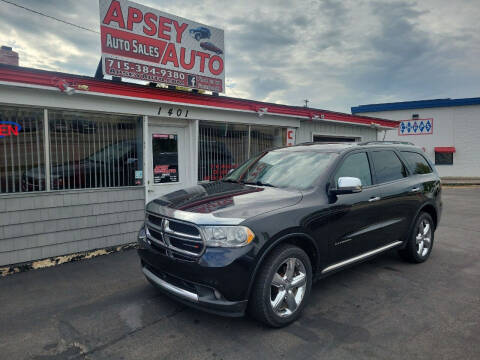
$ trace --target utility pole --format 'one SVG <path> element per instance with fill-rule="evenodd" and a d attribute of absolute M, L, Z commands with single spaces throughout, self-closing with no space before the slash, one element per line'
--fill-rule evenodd
<path fill-rule="evenodd" d="M 309 101 L 310 100 L 306 99 L 304 100 L 305 104 L 304 107 L 306 107 L 307 109 Z"/>

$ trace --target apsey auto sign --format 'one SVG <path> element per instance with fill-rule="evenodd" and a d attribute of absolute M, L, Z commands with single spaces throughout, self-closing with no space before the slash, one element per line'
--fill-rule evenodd
<path fill-rule="evenodd" d="M 198 23 L 125 0 L 100 0 L 100 13 L 103 73 L 108 75 L 117 76 L 219 92 L 223 92 L 225 79 L 224 66 L 224 31 L 216 28 Z"/>

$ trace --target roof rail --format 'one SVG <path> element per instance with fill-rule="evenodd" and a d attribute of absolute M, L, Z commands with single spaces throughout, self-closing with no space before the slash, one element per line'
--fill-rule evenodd
<path fill-rule="evenodd" d="M 364 145 L 381 144 L 379 145 L 386 144 L 398 144 L 416 146 L 413 143 L 404 141 L 368 141 L 364 142 L 358 143 L 358 145 Z"/>

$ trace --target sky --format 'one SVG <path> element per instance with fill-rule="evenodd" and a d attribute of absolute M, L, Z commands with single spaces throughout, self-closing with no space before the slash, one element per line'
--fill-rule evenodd
<path fill-rule="evenodd" d="M 480 91 L 480 0 L 422 0 L 416 1 L 390 0 L 289 0 L 244 0 L 240 1 L 206 0 L 137 0 L 141 4 L 225 30 L 225 53 L 226 95 L 263 101 L 301 106 L 307 98 L 311 107 L 350 113 L 350 107 L 361 104 L 442 98 L 479 97 Z M 19 53 L 21 66 L 93 76 L 100 57 L 100 36 L 26 11 L 0 1 L 0 44 L 11 46 Z M 98 0 L 8 0 L 79 25 L 99 31 Z"/>

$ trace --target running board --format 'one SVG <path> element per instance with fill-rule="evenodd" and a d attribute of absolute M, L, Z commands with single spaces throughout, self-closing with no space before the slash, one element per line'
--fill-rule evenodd
<path fill-rule="evenodd" d="M 356 262 L 366 258 L 373 255 L 377 254 L 399 245 L 402 244 L 402 241 L 396 241 L 396 242 L 389 244 L 354 257 L 340 262 L 329 266 L 322 270 L 322 274 L 329 272 Z"/>

